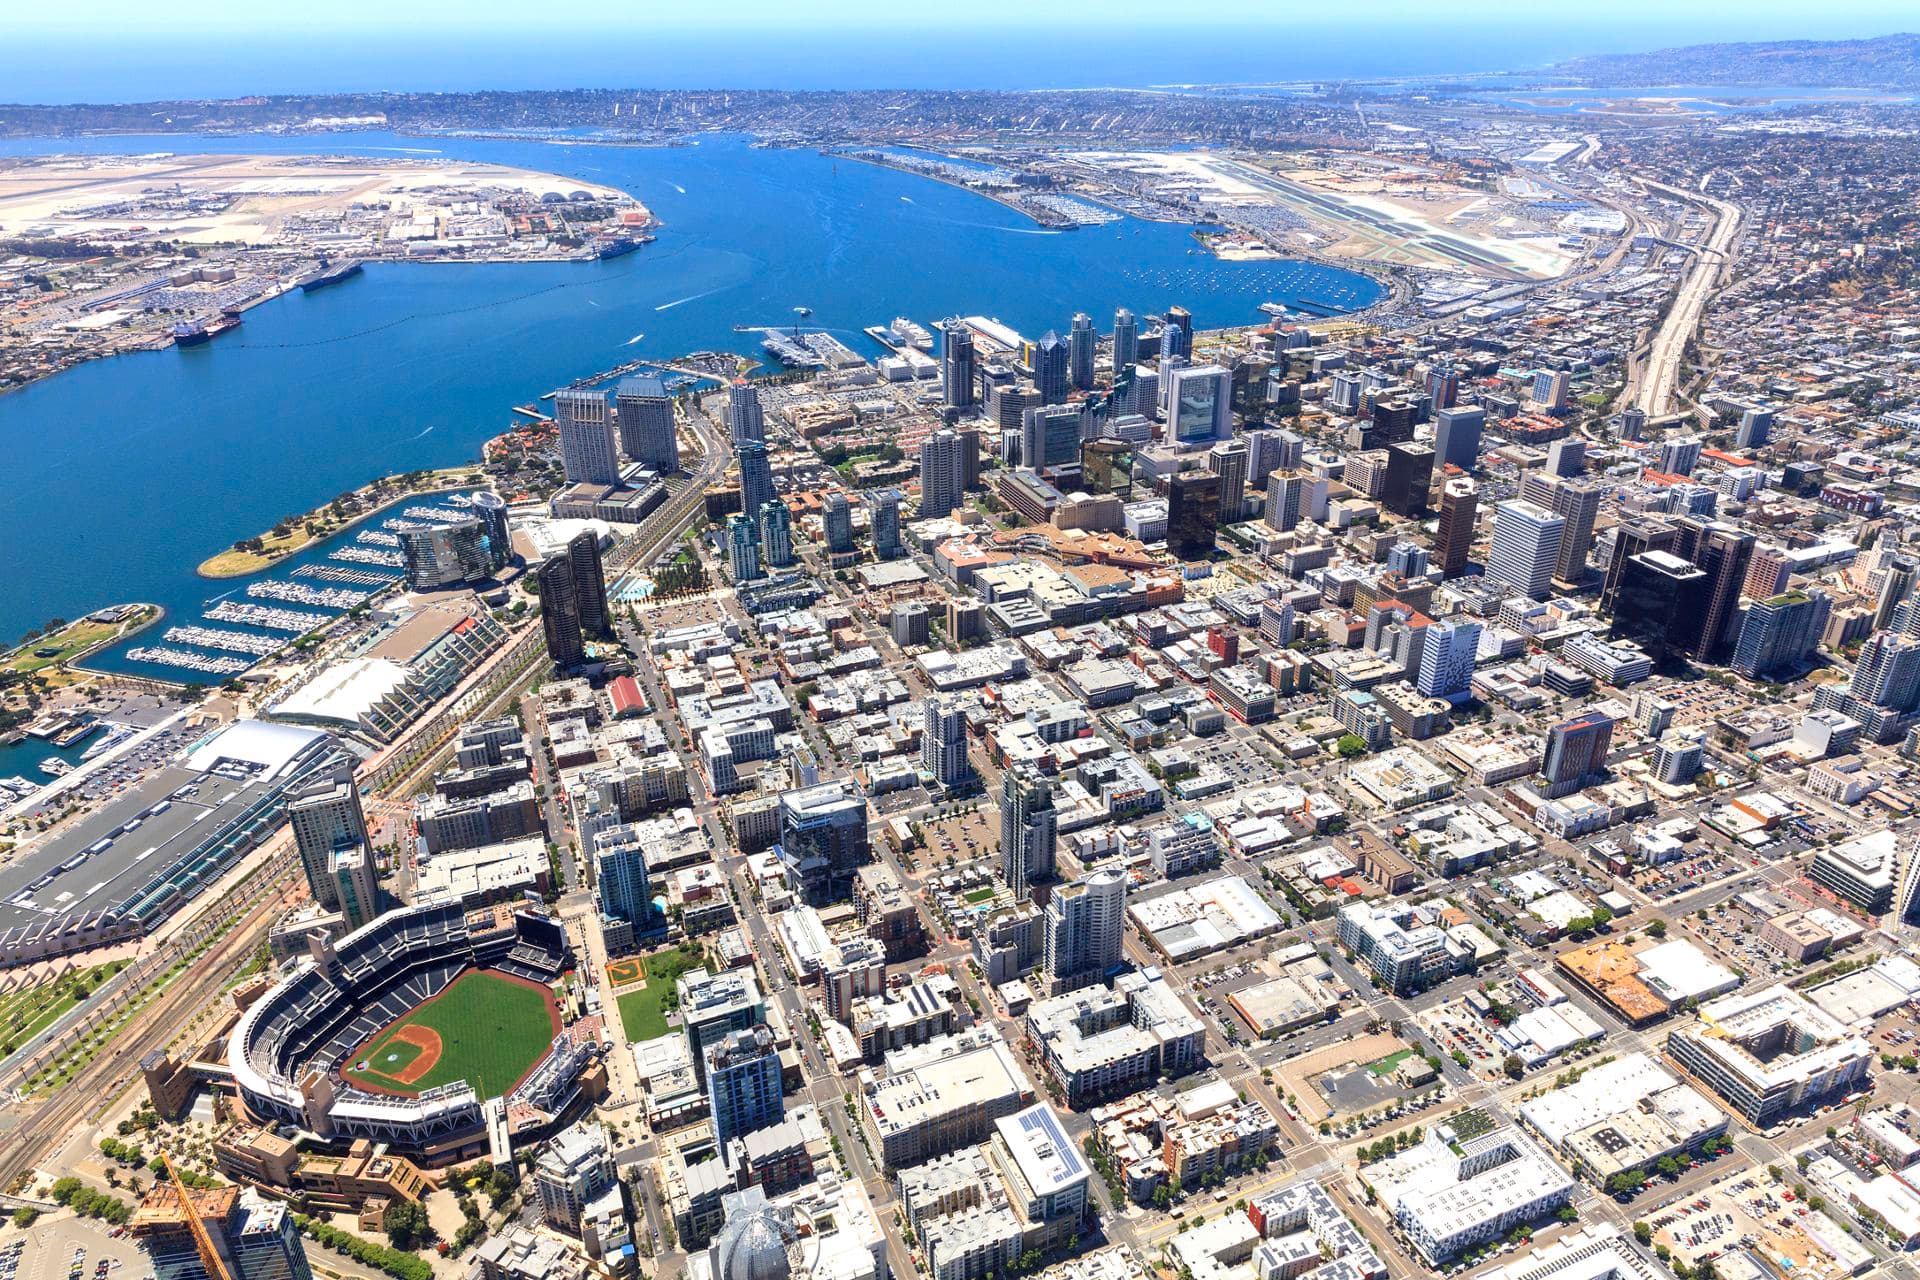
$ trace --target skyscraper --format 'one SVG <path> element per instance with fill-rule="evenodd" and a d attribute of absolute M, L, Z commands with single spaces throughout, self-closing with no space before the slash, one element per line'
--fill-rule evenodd
<path fill-rule="evenodd" d="M 494 569 L 485 524 L 477 517 L 438 525 L 425 525 L 401 530 L 398 534 L 408 589 L 412 591 L 430 591 L 488 577 Z"/>
<path fill-rule="evenodd" d="M 614 399 L 621 447 L 629 458 L 652 470 L 670 473 L 679 469 L 678 439 L 672 400 L 661 377 L 655 373 L 624 378 L 618 385 Z"/>
<path fill-rule="evenodd" d="M 1602 712 L 1593 710 L 1552 726 L 1549 730 L 1541 771 L 1545 781 L 1543 791 L 1550 798 L 1565 796 L 1604 778 L 1614 720 Z"/>
<path fill-rule="evenodd" d="M 1678 534 L 1668 525 L 1645 521 L 1637 524 L 1622 524 L 1616 527 L 1613 548 L 1602 587 L 1599 605 L 1602 612 L 1611 614 L 1615 611 L 1628 560 L 1637 555 L 1652 551 L 1674 552 L 1678 544 Z"/>
<path fill-rule="evenodd" d="M 1785 590 L 1790 575 L 1791 561 L 1785 549 L 1769 545 L 1759 545 L 1755 548 L 1742 589 L 1742 594 L 1750 599 L 1763 600 L 1779 594 Z"/>
<path fill-rule="evenodd" d="M 1709 584 L 1707 575 L 1693 564 L 1665 551 L 1648 551 L 1616 563 L 1619 569 L 1610 634 L 1615 638 L 1630 640 L 1641 646 L 1655 663 L 1662 663 L 1675 653 L 1699 655 Z"/>
<path fill-rule="evenodd" d="M 1113 337 L 1113 367 L 1115 382 L 1119 380 L 1123 371 L 1130 371 L 1138 362 L 1138 329 L 1136 317 L 1129 309 L 1119 308 L 1115 314 Z"/>
<path fill-rule="evenodd" d="M 250 1188 L 212 1187 L 188 1190 L 185 1194 L 199 1229 L 229 1280 L 313 1280 L 298 1227 L 288 1207 Z M 133 1217 L 128 1229 L 148 1259 L 147 1271 L 158 1280 L 211 1280 L 180 1192 L 169 1179 L 156 1179 Z"/>
<path fill-rule="evenodd" d="M 1076 313 L 1072 318 L 1069 337 L 1069 374 L 1071 386 L 1079 390 L 1091 390 L 1094 385 L 1094 369 L 1097 338 L 1091 317 L 1085 313 Z"/>
<path fill-rule="evenodd" d="M 939 787 L 950 789 L 961 786 L 971 780 L 974 772 L 968 757 L 967 723 L 964 708 L 958 701 L 937 694 L 926 697 L 923 702 L 921 749 L 923 767 Z"/>
<path fill-rule="evenodd" d="M 1457 703 L 1465 700 L 1469 695 L 1481 629 L 1478 623 L 1461 619 L 1447 619 L 1427 626 L 1415 685 L 1420 693 Z"/>
<path fill-rule="evenodd" d="M 368 845 L 368 835 L 364 811 L 357 787 L 350 774 L 315 782 L 288 802 L 287 812 L 297 852 L 315 902 L 327 910 L 340 909 L 339 887 L 334 875 L 334 856 L 339 851 Z"/>
<path fill-rule="evenodd" d="M 1436 544 L 1440 567 L 1444 578 L 1452 578 L 1461 574 L 1468 565 L 1477 517 L 1478 502 L 1476 489 L 1472 481 L 1461 476 L 1445 480 L 1442 488 Z"/>
<path fill-rule="evenodd" d="M 1043 403 L 1048 405 L 1064 403 L 1070 383 L 1070 355 L 1067 342 L 1053 330 L 1048 330 L 1034 347 L 1032 367 L 1033 380 Z"/>
<path fill-rule="evenodd" d="M 742 512 L 750 515 L 757 512 L 765 503 L 775 500 L 776 494 L 767 447 L 761 441 L 746 441 L 737 447 L 738 458 L 741 478 Z"/>
<path fill-rule="evenodd" d="M 976 363 L 972 331 L 956 318 L 943 325 L 942 386 L 944 404 L 951 408 L 968 408 L 976 402 Z"/>
<path fill-rule="evenodd" d="M 506 567 L 513 557 L 507 503 L 496 493 L 490 490 L 477 492 L 472 495 L 470 509 L 483 526 L 483 538 L 490 570 L 495 573 Z"/>
<path fill-rule="evenodd" d="M 1451 365 L 1435 364 L 1428 371 L 1425 382 L 1426 389 L 1432 409 L 1436 412 L 1453 407 L 1457 403 L 1459 381 L 1457 372 Z"/>
<path fill-rule="evenodd" d="M 1848 691 L 1866 702 L 1878 707 L 1905 712 L 1920 708 L 1920 638 L 1889 633 L 1878 633 L 1871 636 L 1862 647 Z"/>
<path fill-rule="evenodd" d="M 569 541 L 566 557 L 571 567 L 582 634 L 589 637 L 609 637 L 612 633 L 612 624 L 598 534 L 589 529 L 583 531 Z"/>
<path fill-rule="evenodd" d="M 1883 558 L 1879 571 L 1880 588 L 1876 603 L 1873 624 L 1873 630 L 1883 630 L 1892 625 L 1895 610 L 1912 594 L 1916 578 L 1920 573 L 1920 567 L 1913 558 L 1902 555 L 1890 555 Z"/>
<path fill-rule="evenodd" d="M 1774 419 L 1774 411 L 1760 407 L 1750 407 L 1743 412 L 1735 438 L 1735 448 L 1756 449 L 1768 443 Z"/>
<path fill-rule="evenodd" d="M 1603 490 L 1600 483 L 1548 474 L 1527 476 L 1522 487 L 1522 497 L 1564 518 L 1566 525 L 1553 576 L 1561 582 L 1578 585 L 1585 577 Z"/>
<path fill-rule="evenodd" d="M 546 1225 L 577 1236 L 581 1234 L 586 1206 L 616 1183 L 616 1171 L 608 1147 L 606 1131 L 597 1121 L 588 1119 L 560 1132 L 545 1147 L 534 1167 L 531 1181 Z"/>
<path fill-rule="evenodd" d="M 638 932 L 645 932 L 650 922 L 652 894 L 643 826 L 618 825 L 594 834 L 592 845 L 597 898 L 603 916 L 632 923 Z"/>
<path fill-rule="evenodd" d="M 554 397 L 554 415 L 567 483 L 617 484 L 621 476 L 612 411 L 603 392 L 585 390 L 561 390 Z"/>
<path fill-rule="evenodd" d="M 1173 373 L 1167 389 L 1168 417 L 1167 440 L 1177 445 L 1191 445 L 1229 438 L 1232 433 L 1231 418 L 1232 374 L 1218 365 L 1178 367 Z"/>
<path fill-rule="evenodd" d="M 870 510 L 870 534 L 875 558 L 884 561 L 896 558 L 900 553 L 900 511 L 901 495 L 895 488 L 870 492 L 866 497 Z"/>
<path fill-rule="evenodd" d="M 1533 503 L 1522 500 L 1508 500 L 1497 504 L 1491 547 L 1486 567 L 1486 577 L 1509 585 L 1534 600 L 1545 600 L 1557 565 L 1566 525 L 1565 519 Z"/>
<path fill-rule="evenodd" d="M 731 516 L 727 526 L 727 543 L 730 573 L 736 582 L 748 582 L 764 575 L 761 566 L 757 522 L 742 513 Z"/>
<path fill-rule="evenodd" d="M 1033 470 L 1069 466 L 1081 457 L 1084 412 L 1078 407 L 1061 404 L 1031 407 L 1023 412 L 1020 435 L 1020 465 Z"/>
<path fill-rule="evenodd" d="M 1168 483 L 1168 519 L 1166 544 L 1170 553 L 1183 560 L 1196 560 L 1209 556 L 1215 548 L 1218 519 L 1220 478 L 1212 472 L 1187 472 L 1171 476 Z"/>
<path fill-rule="evenodd" d="M 1184 307 L 1174 306 L 1168 309 L 1163 318 L 1160 353 L 1162 358 L 1176 357 L 1182 360 L 1191 360 L 1193 352 L 1193 324 L 1191 315 Z"/>
<path fill-rule="evenodd" d="M 360 928 L 378 915 L 382 909 L 382 898 L 372 851 L 364 843 L 336 850 L 332 858 L 331 875 L 335 884 L 339 909 L 349 930 Z"/>
<path fill-rule="evenodd" d="M 789 888 L 814 904 L 846 898 L 858 868 L 871 860 L 866 800 L 851 782 L 826 782 L 781 794 L 779 857 Z"/>
<path fill-rule="evenodd" d="M 1224 440 L 1215 445 L 1209 454 L 1209 469 L 1220 477 L 1219 490 L 1219 522 L 1224 523 L 1237 522 L 1241 517 L 1244 507 L 1249 458 L 1248 446 L 1244 440 Z"/>
<path fill-rule="evenodd" d="M 1307 479 L 1293 470 L 1277 471 L 1268 476 L 1264 522 L 1270 527 L 1282 533 L 1294 529 L 1303 514 Z"/>
<path fill-rule="evenodd" d="M 1054 872 L 1057 820 L 1051 781 L 1036 769 L 1018 765 L 1003 773 L 1000 809 L 1001 835 L 999 866 L 1002 879 L 1017 898 L 1026 899 L 1031 882 L 1051 879 Z"/>
<path fill-rule="evenodd" d="M 1096 982 L 1121 963 L 1123 953 L 1126 876 L 1121 870 L 1108 868 L 1054 890 L 1045 907 L 1042 968 L 1056 991 L 1071 990 Z"/>
<path fill-rule="evenodd" d="M 1755 536 L 1737 528 L 1696 517 L 1684 517 L 1677 521 L 1678 553 L 1705 571 L 1711 581 L 1698 656 L 1712 661 L 1732 638 L 1729 633 L 1755 544 Z"/>
<path fill-rule="evenodd" d="M 1083 483 L 1090 493 L 1111 493 L 1125 500 L 1131 499 L 1133 490 L 1132 471 L 1135 459 L 1134 447 L 1125 440 L 1110 438 L 1099 438 L 1082 443 L 1080 455 Z"/>
<path fill-rule="evenodd" d="M 786 568 L 794 562 L 789 510 L 784 502 L 776 500 L 762 505 L 758 514 L 758 533 L 765 565 L 772 568 Z"/>
<path fill-rule="evenodd" d="M 772 1031 L 763 1024 L 731 1032 L 706 1048 L 706 1073 L 711 1122 L 716 1148 L 731 1166 L 730 1146 L 734 1139 L 781 1122 L 785 1114 L 780 1062 Z"/>
<path fill-rule="evenodd" d="M 835 492 L 828 495 L 824 501 L 822 511 L 824 535 L 829 553 L 839 554 L 852 551 L 854 545 L 850 503 L 846 493 Z"/>
<path fill-rule="evenodd" d="M 1531 399 L 1544 410 L 1553 413 L 1563 412 L 1568 406 L 1570 376 L 1566 371 L 1541 369 L 1534 372 L 1532 376 Z"/>
<path fill-rule="evenodd" d="M 1752 603 L 1747 610 L 1730 665 L 1734 671 L 1750 679 L 1792 675 L 1816 650 L 1831 613 L 1831 601 L 1826 593 L 1817 589 L 1784 593 Z"/>
<path fill-rule="evenodd" d="M 1549 444 L 1545 470 L 1548 475 L 1563 478 L 1575 478 L 1585 473 L 1585 441 L 1579 437 L 1566 437 Z"/>
<path fill-rule="evenodd" d="M 1387 462 L 1382 503 L 1389 512 L 1408 518 L 1419 518 L 1428 509 L 1428 495 L 1436 453 L 1431 446 L 1421 443 L 1396 443 L 1386 447 Z"/>
<path fill-rule="evenodd" d="M 1459 406 L 1437 411 L 1434 447 L 1439 465 L 1452 465 L 1468 472 L 1475 470 L 1478 463 L 1480 439 L 1487 414 L 1481 406 Z"/>
<path fill-rule="evenodd" d="M 727 410 L 727 419 L 731 443 L 736 446 L 748 440 L 765 441 L 764 414 L 757 388 L 749 381 L 740 378 L 730 386 Z"/>
<path fill-rule="evenodd" d="M 919 461 L 921 492 L 918 516 L 922 519 L 946 516 L 962 503 L 965 468 L 961 442 L 957 433 L 950 430 L 937 430 L 923 442 Z"/>
<path fill-rule="evenodd" d="M 579 666 L 585 659 L 584 635 L 574 571 L 568 554 L 563 552 L 550 557 L 534 573 L 541 600 L 541 617 L 547 650 L 554 665 L 563 670 Z"/>

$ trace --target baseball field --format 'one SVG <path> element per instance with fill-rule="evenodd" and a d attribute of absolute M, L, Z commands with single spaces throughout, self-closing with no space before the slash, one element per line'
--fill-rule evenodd
<path fill-rule="evenodd" d="M 378 1092 L 410 1095 L 460 1080 L 470 1082 L 482 1098 L 508 1094 L 544 1056 L 561 1027 L 558 1009 L 550 990 L 539 984 L 493 971 L 475 971 L 462 974 L 447 989 L 382 1030 L 343 1064 L 342 1075 L 355 1086 Z"/>

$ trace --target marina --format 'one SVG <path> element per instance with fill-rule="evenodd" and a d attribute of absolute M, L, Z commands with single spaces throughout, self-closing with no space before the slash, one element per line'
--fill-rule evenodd
<path fill-rule="evenodd" d="M 224 677 L 239 674 L 254 664 L 249 660 L 227 656 L 212 656 L 188 650 L 164 646 L 138 646 L 129 650 L 127 655 L 131 660 L 155 665 L 180 668 L 204 674 Z"/>
<path fill-rule="evenodd" d="M 190 625 L 169 627 L 163 637 L 167 643 L 243 653 L 259 657 L 271 653 L 285 645 L 286 641 L 281 638 Z"/>
<path fill-rule="evenodd" d="M 398 569 L 404 566 L 404 558 L 398 551 L 379 549 L 372 547 L 349 545 L 329 552 L 328 559 Z"/>
<path fill-rule="evenodd" d="M 469 513 L 443 507 L 429 506 L 409 506 L 403 510 L 402 515 L 409 519 L 431 523 L 450 524 L 469 518 Z"/>
<path fill-rule="evenodd" d="M 396 553 L 399 546 L 399 540 L 396 534 L 370 530 L 365 530 L 356 535 L 355 541 L 362 544 L 378 547 L 395 549 Z"/>
<path fill-rule="evenodd" d="M 331 620 L 328 615 L 297 610 L 278 608 L 237 601 L 225 601 L 204 612 L 202 616 L 209 621 L 236 623 L 298 634 L 309 633 Z"/>
<path fill-rule="evenodd" d="M 310 578 L 325 581 L 376 588 L 392 585 L 397 579 L 393 576 L 362 569 L 355 569 L 332 565 L 310 564 L 300 566 L 293 570 L 291 576 L 298 578 Z"/>
<path fill-rule="evenodd" d="M 271 599 L 306 605 L 343 610 L 351 608 L 367 599 L 370 592 L 337 587 L 323 588 L 297 583 L 269 580 L 250 584 L 246 589 L 248 596 L 258 599 Z"/>

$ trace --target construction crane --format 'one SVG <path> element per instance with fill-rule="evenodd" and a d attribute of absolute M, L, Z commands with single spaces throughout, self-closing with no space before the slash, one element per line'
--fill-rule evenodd
<path fill-rule="evenodd" d="M 181 1205 L 198 1253 L 210 1280 L 234 1280 L 204 1226 L 186 1187 L 180 1179 L 170 1158 L 162 1151 L 161 1156 L 167 1177 L 171 1181 Z"/>

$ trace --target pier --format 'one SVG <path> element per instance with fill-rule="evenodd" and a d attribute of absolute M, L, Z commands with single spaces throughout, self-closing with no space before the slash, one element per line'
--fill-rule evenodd
<path fill-rule="evenodd" d="M 191 651 L 160 646 L 142 646 L 128 650 L 127 657 L 132 661 L 183 668 L 213 675 L 237 675 L 253 665 L 251 661 L 237 657 L 205 655 Z"/>
<path fill-rule="evenodd" d="M 202 617 L 209 621 L 234 623 L 299 634 L 313 631 L 331 621 L 328 615 L 298 610 L 286 609 L 228 600 L 203 613 Z"/>
<path fill-rule="evenodd" d="M 336 587 L 330 588 L 315 587 L 304 584 L 269 580 L 248 585 L 247 594 L 254 598 L 278 600 L 299 604 L 344 610 L 352 608 L 367 599 L 371 592 Z"/>
<path fill-rule="evenodd" d="M 442 524 L 450 524 L 470 518 L 469 513 L 432 506 L 410 506 L 403 510 L 402 515 L 413 520 Z"/>
<path fill-rule="evenodd" d="M 355 541 L 362 544 L 398 550 L 399 540 L 395 534 L 371 530 L 366 530 L 356 535 Z"/>
<path fill-rule="evenodd" d="M 298 578 L 310 578 L 339 583 L 377 588 L 392 585 L 397 579 L 391 575 L 383 574 L 363 569 L 355 569 L 332 565 L 308 564 L 293 569 L 291 576 Z"/>
<path fill-rule="evenodd" d="M 231 651 L 262 657 L 284 646 L 286 641 L 282 638 L 190 625 L 169 627 L 163 637 L 168 643 Z"/>
<path fill-rule="evenodd" d="M 404 559 L 400 552 L 363 546 L 347 546 L 335 550 L 327 557 L 332 560 L 371 565 L 395 569 L 403 569 Z"/>

